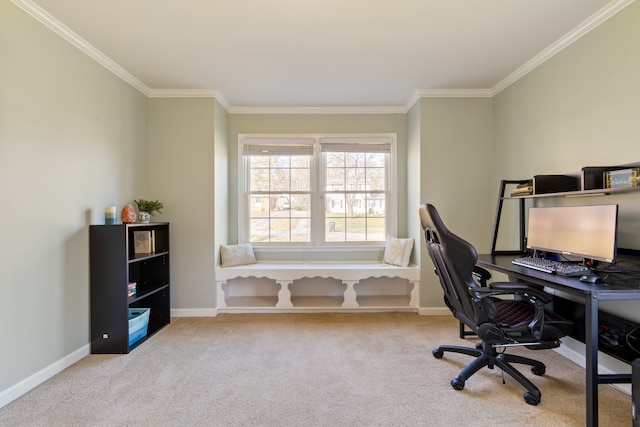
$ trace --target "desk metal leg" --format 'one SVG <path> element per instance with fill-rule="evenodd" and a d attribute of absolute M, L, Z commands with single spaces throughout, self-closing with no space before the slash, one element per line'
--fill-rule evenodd
<path fill-rule="evenodd" d="M 596 427 L 598 424 L 598 326 L 598 302 L 597 295 L 592 294 L 589 299 L 585 303 L 585 337 L 586 369 L 586 427 Z"/>

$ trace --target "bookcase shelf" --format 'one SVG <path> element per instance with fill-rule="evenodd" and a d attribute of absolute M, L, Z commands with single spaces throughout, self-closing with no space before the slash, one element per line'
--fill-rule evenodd
<path fill-rule="evenodd" d="M 497 207 L 494 221 L 491 254 L 514 252 L 524 253 L 525 229 L 525 199 L 560 197 L 574 197 L 603 196 L 640 191 L 640 186 L 629 181 L 629 186 L 606 188 L 604 174 L 616 171 L 634 170 L 634 175 L 639 171 L 640 163 L 631 163 L 622 165 L 608 166 L 587 166 L 582 168 L 580 172 L 563 175 L 535 175 L 533 179 L 517 180 L 502 180 L 500 186 Z M 519 204 L 519 248 L 507 251 L 497 251 L 496 248 L 503 205 L 505 200 L 517 200 Z M 528 184 L 531 188 L 532 194 L 507 195 L 507 186 L 524 186 Z"/>
<path fill-rule="evenodd" d="M 152 223 L 148 224 L 90 225 L 90 265 L 91 353 L 127 353 L 170 322 L 170 276 L 169 223 Z M 134 343 L 129 344 L 129 309 L 150 308 L 148 325 L 146 337 Z M 135 233 L 143 233 L 144 237 L 149 239 L 150 252 L 136 253 L 135 237 L 141 235 Z M 128 296 L 128 283 L 136 282 L 136 296 Z"/>

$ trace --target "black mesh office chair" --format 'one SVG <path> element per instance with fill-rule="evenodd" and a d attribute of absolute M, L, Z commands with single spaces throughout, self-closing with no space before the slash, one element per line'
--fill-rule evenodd
<path fill-rule="evenodd" d="M 443 345 L 432 351 L 435 358 L 442 358 L 445 352 L 454 352 L 476 357 L 450 383 L 455 390 L 462 390 L 471 376 L 485 366 L 492 370 L 496 366 L 511 376 L 527 389 L 524 395 L 525 403 L 536 405 L 541 402 L 541 391 L 528 379 L 510 364 L 514 363 L 529 365 L 533 374 L 542 376 L 547 368 L 539 361 L 503 352 L 508 346 L 521 345 L 533 350 L 554 348 L 560 346 L 560 339 L 571 331 L 572 323 L 544 309 L 544 305 L 551 301 L 550 295 L 539 289 L 522 283 L 500 282 L 483 286 L 488 273 L 477 266 L 477 252 L 471 244 L 449 231 L 442 221 L 435 207 L 425 203 L 419 208 L 420 219 L 424 230 L 427 248 L 444 291 L 444 300 L 454 316 L 476 333 L 482 341 L 473 348 Z M 511 295 L 510 299 L 500 299 L 495 297 Z M 475 275 L 481 275 L 479 282 Z"/>

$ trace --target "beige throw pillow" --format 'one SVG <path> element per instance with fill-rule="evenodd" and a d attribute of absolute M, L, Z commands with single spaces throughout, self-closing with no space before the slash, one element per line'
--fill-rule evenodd
<path fill-rule="evenodd" d="M 386 264 L 390 264 L 404 267 L 408 266 L 414 243 L 414 238 L 400 238 L 388 237 L 386 243 L 384 253 L 383 262 Z"/>
<path fill-rule="evenodd" d="M 220 245 L 221 262 L 221 266 L 226 267 L 238 265 L 256 264 L 256 260 L 252 245 L 249 243 L 244 244 L 230 245 Z"/>

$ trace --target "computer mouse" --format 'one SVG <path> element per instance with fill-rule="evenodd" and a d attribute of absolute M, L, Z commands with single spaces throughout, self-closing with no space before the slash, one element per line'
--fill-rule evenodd
<path fill-rule="evenodd" d="M 612 333 L 604 333 L 600 335 L 601 340 L 614 347 L 616 347 L 620 345 L 619 339 L 617 335 Z"/>
<path fill-rule="evenodd" d="M 590 275 L 585 275 L 581 276 L 579 280 L 582 282 L 593 283 L 599 283 L 603 282 L 603 278 L 601 276 L 593 274 L 588 274 Z"/>

